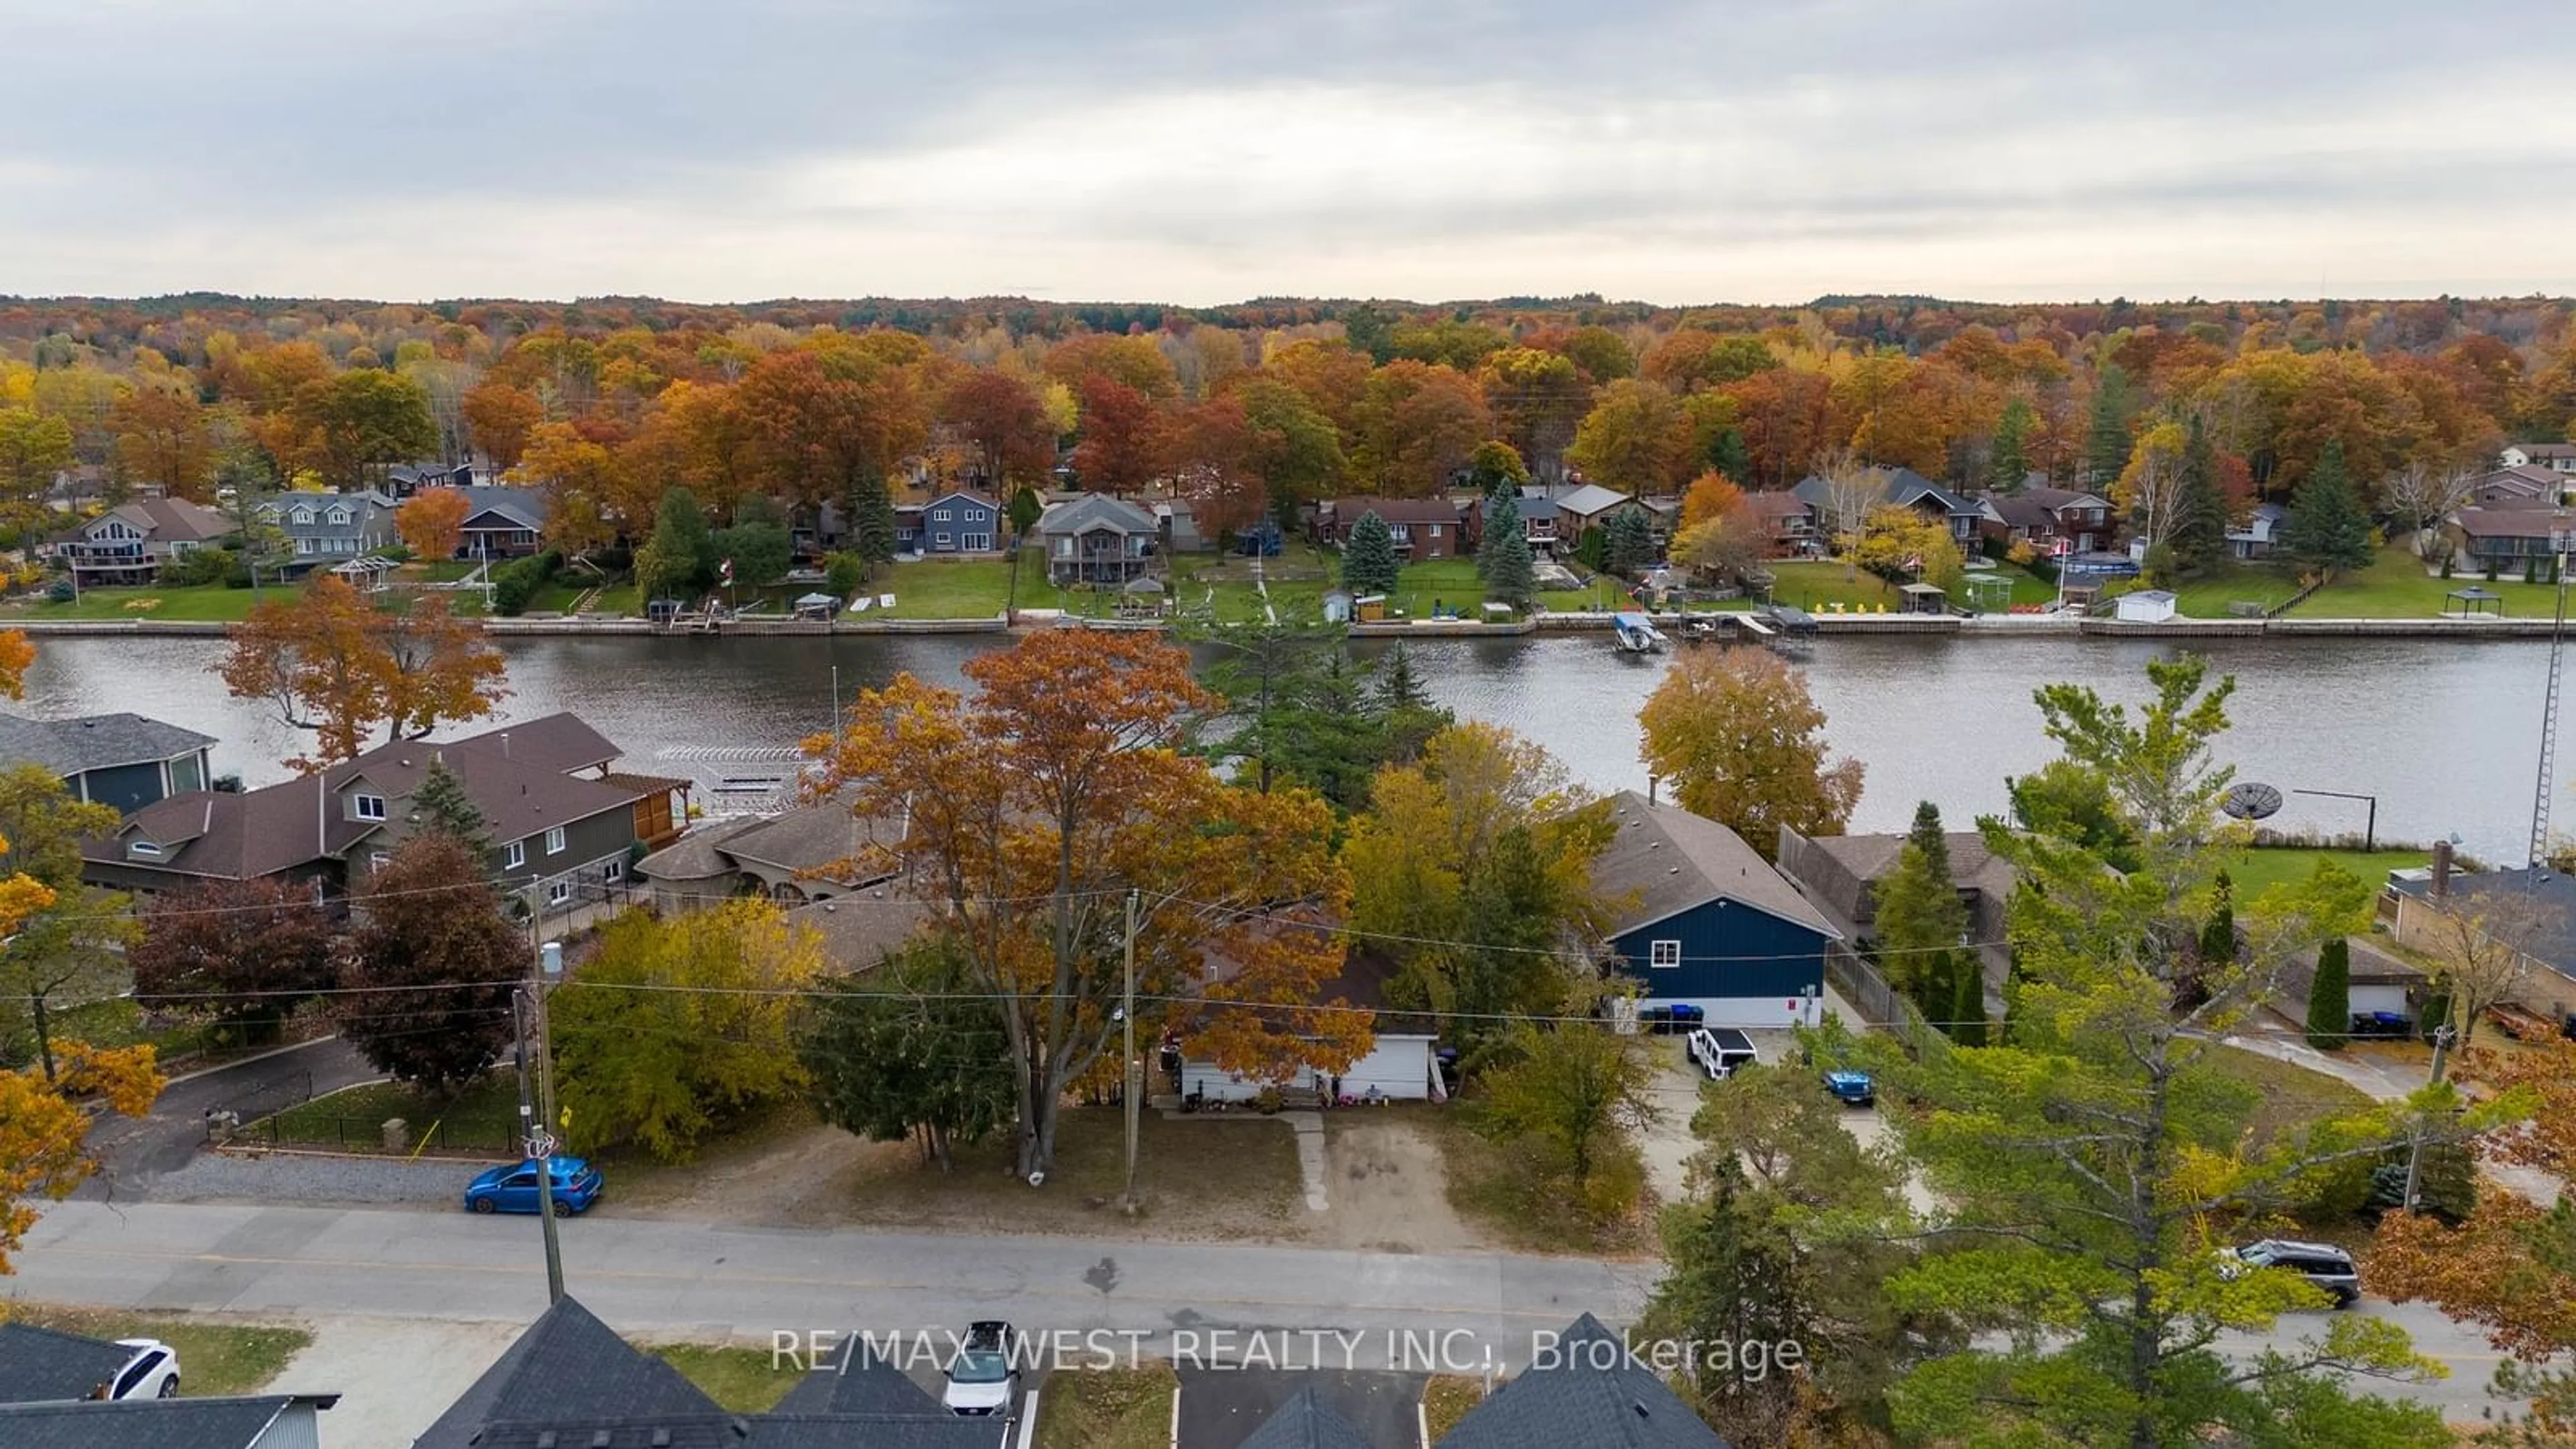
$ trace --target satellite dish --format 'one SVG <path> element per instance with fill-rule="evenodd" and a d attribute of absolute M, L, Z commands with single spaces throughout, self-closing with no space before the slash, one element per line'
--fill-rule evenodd
<path fill-rule="evenodd" d="M 2249 821 L 2261 820 L 2276 814 L 2283 804 L 2283 796 L 2277 788 L 2258 782 L 2244 782 L 2232 786 L 2222 799 L 2220 808 L 2231 817 Z"/>

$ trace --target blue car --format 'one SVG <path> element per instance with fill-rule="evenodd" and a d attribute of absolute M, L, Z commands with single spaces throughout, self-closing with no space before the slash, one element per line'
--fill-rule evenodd
<path fill-rule="evenodd" d="M 540 1211 L 537 1160 L 524 1159 L 518 1163 L 495 1166 L 478 1175 L 466 1188 L 463 1201 L 469 1210 L 482 1214 L 505 1212 L 534 1214 Z M 597 1199 L 604 1183 L 600 1173 L 581 1158 L 559 1156 L 548 1159 L 552 1170 L 551 1192 L 555 1216 L 562 1217 L 586 1211 Z"/>
<path fill-rule="evenodd" d="M 1868 1107 L 1874 1104 L 1874 1083 L 1870 1073 L 1854 1070 L 1828 1070 L 1823 1073 L 1823 1081 L 1829 1093 L 1848 1106 Z"/>

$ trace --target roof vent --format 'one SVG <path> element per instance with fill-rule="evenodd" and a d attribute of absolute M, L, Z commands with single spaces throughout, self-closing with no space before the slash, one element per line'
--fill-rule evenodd
<path fill-rule="evenodd" d="M 1641 1419 L 1651 1419 L 1651 1414 L 1647 1405 L 1641 1400 L 1632 1400 L 1632 1411 Z"/>
<path fill-rule="evenodd" d="M 1681 873 L 1681 868 L 1676 866 L 1668 868 L 1668 875 L 1677 875 Z"/>
<path fill-rule="evenodd" d="M 611 1449 L 613 1442 L 613 1431 L 603 1428 L 594 1431 L 591 1441 L 591 1449 Z"/>
<path fill-rule="evenodd" d="M 671 1434 L 669 1428 L 658 1428 L 653 1431 L 651 1442 L 655 1449 L 668 1449 L 672 1442 Z"/>

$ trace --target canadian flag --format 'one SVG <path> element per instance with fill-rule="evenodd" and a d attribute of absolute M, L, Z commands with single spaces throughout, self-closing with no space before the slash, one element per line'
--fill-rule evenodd
<path fill-rule="evenodd" d="M 724 584 L 731 585 L 734 580 L 734 567 L 732 559 L 728 558 L 721 561 L 719 569 L 721 579 Z"/>
<path fill-rule="evenodd" d="M 1923 567 L 1923 560 L 1919 554 L 1908 558 L 1904 566 L 1908 571 L 1919 572 Z"/>

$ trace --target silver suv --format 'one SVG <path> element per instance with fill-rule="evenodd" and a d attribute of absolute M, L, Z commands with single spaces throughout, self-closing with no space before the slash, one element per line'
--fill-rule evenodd
<path fill-rule="evenodd" d="M 2330 1244 L 2293 1240 L 2267 1239 L 2237 1247 L 2232 1254 L 2235 1260 L 2251 1267 L 2281 1269 L 2296 1273 L 2333 1298 L 2335 1308 L 2350 1308 L 2361 1296 L 2356 1265 L 2346 1250 Z"/>

